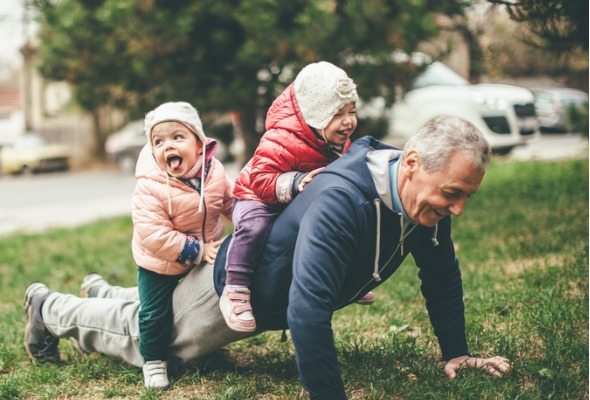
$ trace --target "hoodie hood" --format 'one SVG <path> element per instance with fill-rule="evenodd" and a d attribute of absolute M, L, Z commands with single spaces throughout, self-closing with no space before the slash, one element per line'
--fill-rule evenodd
<path fill-rule="evenodd" d="M 366 136 L 355 141 L 347 152 L 343 155 L 337 164 L 331 164 L 321 173 L 331 173 L 339 176 L 349 181 L 360 189 L 367 198 L 372 200 L 378 198 L 392 210 L 392 204 L 389 175 L 388 160 L 399 158 L 401 154 L 401 150 L 389 145 L 385 144 L 370 136 Z"/>
<path fill-rule="evenodd" d="M 373 180 L 378 196 L 386 207 L 393 211 L 394 211 L 392 195 L 392 191 L 391 184 L 392 180 L 390 176 L 391 170 L 389 166 L 392 160 L 397 160 L 401 157 L 402 151 L 393 147 L 392 149 L 384 149 L 369 151 L 366 156 L 367 164 Z"/>

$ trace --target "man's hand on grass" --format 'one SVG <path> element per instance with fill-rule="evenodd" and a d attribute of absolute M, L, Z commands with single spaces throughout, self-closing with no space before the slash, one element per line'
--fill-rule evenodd
<path fill-rule="evenodd" d="M 509 360 L 501 356 L 497 356 L 486 358 L 474 357 L 465 355 L 454 358 L 447 361 L 444 367 L 444 371 L 449 379 L 453 379 L 457 376 L 457 371 L 462 368 L 475 368 L 483 370 L 489 374 L 496 377 L 502 377 L 510 371 L 511 366 Z"/>

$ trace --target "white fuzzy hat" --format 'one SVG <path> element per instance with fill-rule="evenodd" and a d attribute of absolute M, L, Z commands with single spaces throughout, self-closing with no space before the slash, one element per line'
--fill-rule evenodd
<path fill-rule="evenodd" d="M 329 62 L 321 61 L 321 62 L 309 64 L 302 69 L 297 76 L 294 82 L 294 90 L 296 99 L 304 119 L 307 124 L 317 129 L 324 129 L 339 110 L 348 103 L 358 101 L 358 96 L 355 85 L 352 79 L 348 77 L 345 71 Z"/>
<path fill-rule="evenodd" d="M 148 142 L 151 146 L 151 132 L 154 126 L 162 122 L 173 121 L 181 123 L 190 129 L 205 146 L 206 140 L 201 120 L 197 111 L 192 105 L 186 102 L 168 102 L 160 105 L 146 114 L 144 122 L 145 133 L 148 139 Z"/>
<path fill-rule="evenodd" d="M 144 120 L 144 129 L 148 139 L 148 143 L 151 147 L 151 132 L 154 126 L 163 122 L 178 122 L 184 125 L 193 132 L 203 145 L 203 149 L 200 162 L 201 164 L 201 192 L 198 211 L 202 212 L 205 195 L 205 187 L 206 165 L 205 161 L 206 153 L 205 147 L 207 142 L 206 137 L 203 131 L 202 123 L 197 111 L 192 105 L 186 102 L 168 102 L 160 105 L 153 110 L 147 113 Z M 171 213 L 171 200 L 169 195 L 168 200 L 168 205 L 169 213 Z"/>

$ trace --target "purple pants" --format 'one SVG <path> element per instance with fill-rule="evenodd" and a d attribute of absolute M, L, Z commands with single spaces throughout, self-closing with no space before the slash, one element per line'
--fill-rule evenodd
<path fill-rule="evenodd" d="M 228 249 L 226 265 L 226 284 L 250 287 L 250 278 L 258 261 L 270 230 L 275 219 L 285 207 L 283 204 L 267 204 L 252 200 L 240 200 L 236 199 L 234 203 L 232 214 L 232 221 L 234 225 L 233 237 Z"/>

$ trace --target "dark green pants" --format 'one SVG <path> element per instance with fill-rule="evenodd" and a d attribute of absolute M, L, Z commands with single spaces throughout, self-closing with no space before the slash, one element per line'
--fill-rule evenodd
<path fill-rule="evenodd" d="M 173 323 L 173 319 L 172 298 L 174 290 L 179 281 L 184 275 L 161 275 L 151 271 L 138 267 L 138 287 L 140 303 L 139 316 L 140 348 L 140 352 L 145 362 L 157 360 L 167 360 L 168 350 Z"/>

